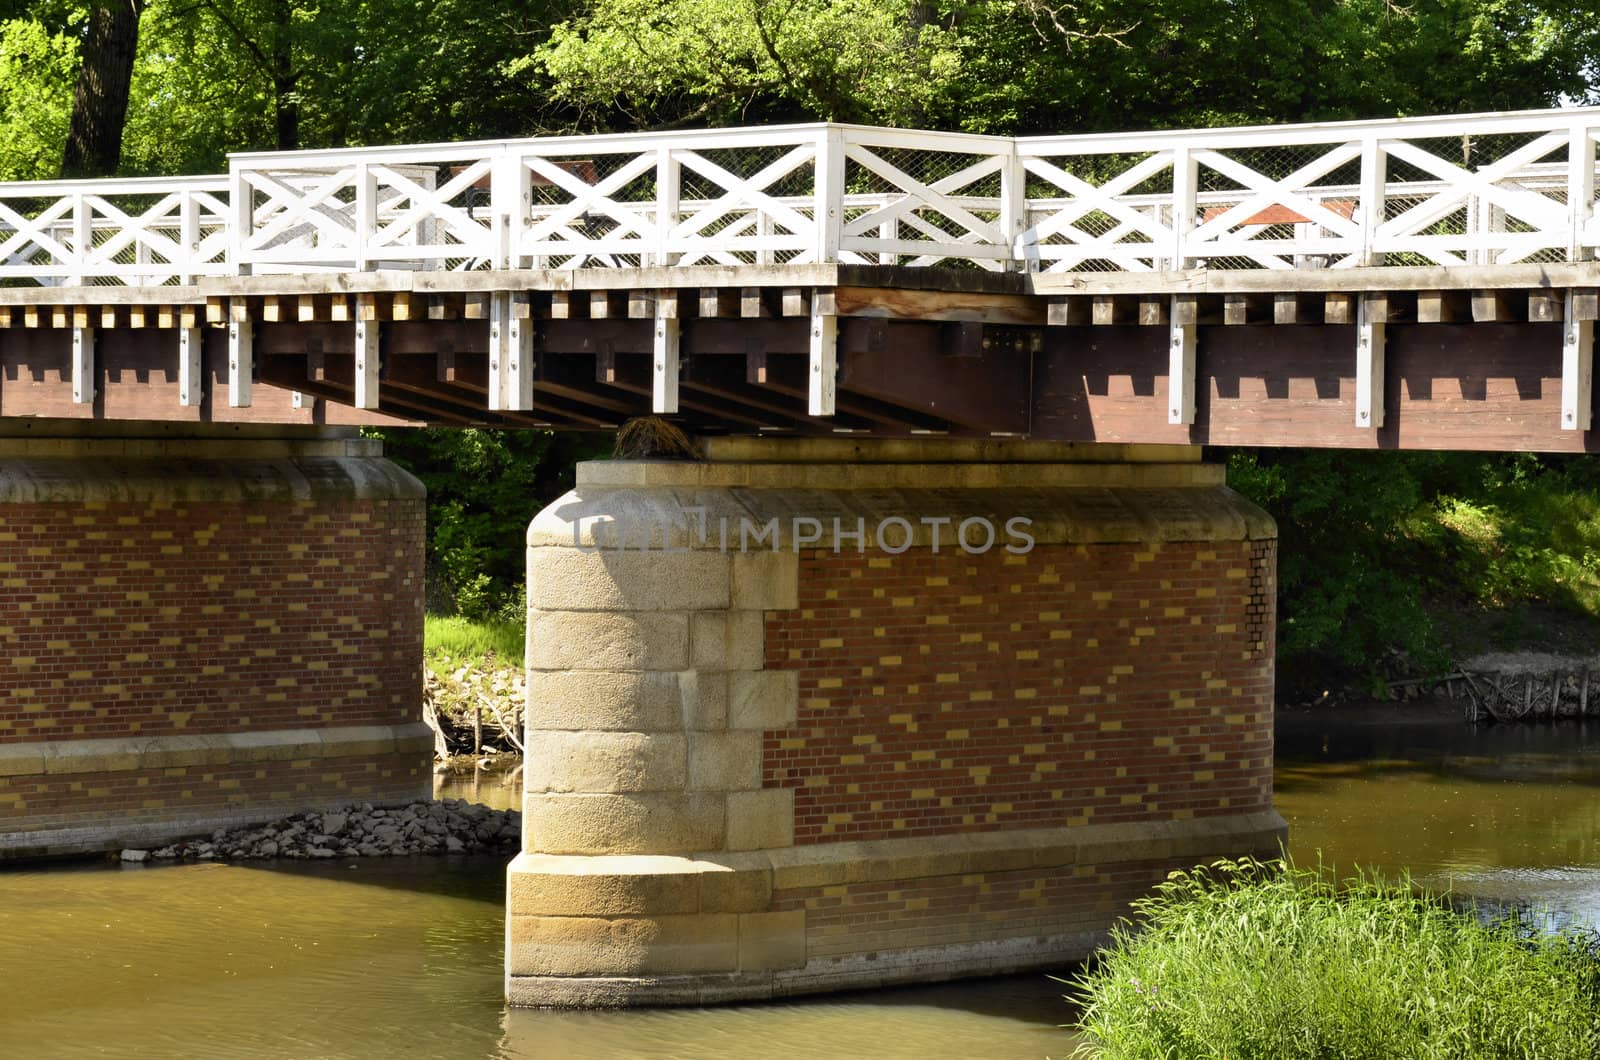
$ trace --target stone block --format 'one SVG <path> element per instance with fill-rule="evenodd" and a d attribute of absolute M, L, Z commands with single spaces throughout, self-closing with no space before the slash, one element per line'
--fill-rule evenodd
<path fill-rule="evenodd" d="M 679 674 L 681 693 L 681 724 L 690 731 L 719 731 L 726 728 L 728 713 L 728 674 L 721 672 L 701 672 L 690 670 Z"/>
<path fill-rule="evenodd" d="M 508 911 L 513 915 L 566 916 L 605 916 L 690 914 L 702 910 L 701 879 L 704 870 L 717 867 L 684 858 L 656 855 L 595 857 L 525 854 L 520 854 L 509 864 L 507 877 Z"/>
<path fill-rule="evenodd" d="M 529 618 L 527 663 L 530 670 L 681 670 L 689 667 L 689 615 L 671 612 L 604 612 L 532 611 Z"/>
<path fill-rule="evenodd" d="M 44 745 L 37 743 L 25 744 L 0 744 L 0 777 L 9 776 L 30 776 L 44 773 Z"/>
<path fill-rule="evenodd" d="M 725 826 L 725 796 L 719 793 L 662 792 L 607 794 L 530 794 L 525 796 L 523 829 L 525 848 L 529 853 L 580 854 L 679 854 L 723 849 Z"/>
<path fill-rule="evenodd" d="M 732 792 L 727 795 L 727 849 L 731 851 L 755 850 L 791 847 L 794 841 L 794 790 L 787 788 L 766 788 L 761 790 Z"/>
<path fill-rule="evenodd" d="M 728 727 L 736 729 L 767 730 L 786 728 L 794 724 L 797 718 L 799 695 L 799 676 L 797 671 L 761 670 L 757 671 L 736 671 L 728 674 Z"/>
<path fill-rule="evenodd" d="M 694 732 L 688 736 L 688 788 L 693 791 L 743 791 L 759 788 L 761 782 L 762 740 L 760 732 L 742 731 Z"/>
<path fill-rule="evenodd" d="M 531 671 L 527 673 L 527 715 L 529 728 L 548 729 L 656 732 L 680 730 L 683 726 L 686 691 L 680 691 L 680 675 L 676 672 L 622 671 Z"/>
<path fill-rule="evenodd" d="M 764 613 L 757 611 L 728 611 L 724 612 L 696 612 L 691 617 L 692 667 L 698 670 L 759 670 L 765 665 L 765 628 Z"/>
<path fill-rule="evenodd" d="M 579 549 L 570 547 L 537 547 L 528 549 L 529 605 L 532 609 L 552 611 L 686 611 L 728 608 L 730 598 L 730 558 L 716 551 L 631 552 Z"/>
<path fill-rule="evenodd" d="M 527 732 L 524 778 L 526 792 L 610 792 L 682 791 L 687 777 L 685 737 L 680 733 L 582 732 L 554 730 L 531 730 Z"/>
<path fill-rule="evenodd" d="M 512 975 L 540 975 L 589 976 L 729 972 L 737 969 L 739 950 L 738 914 L 663 915 L 646 918 L 552 917 L 511 915 L 507 939 L 507 972 Z"/>
<path fill-rule="evenodd" d="M 798 582 L 799 560 L 797 554 L 791 552 L 756 552 L 736 554 L 731 557 L 731 608 L 738 610 L 790 610 L 798 607 Z"/>
<path fill-rule="evenodd" d="M 739 915 L 739 966 L 741 971 L 765 971 L 800 968 L 806 964 L 806 914 L 804 910 L 747 913 Z"/>
<path fill-rule="evenodd" d="M 771 905 L 772 873 L 769 865 L 745 866 L 716 865 L 706 863 L 709 867 L 699 875 L 700 895 L 700 910 L 707 912 L 741 912 L 764 911 Z"/>

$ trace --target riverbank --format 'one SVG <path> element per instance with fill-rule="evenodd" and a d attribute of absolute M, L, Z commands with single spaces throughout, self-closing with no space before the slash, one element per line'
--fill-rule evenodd
<path fill-rule="evenodd" d="M 493 651 L 477 656 L 458 655 L 435 649 L 425 653 L 423 679 L 424 719 L 435 734 L 435 755 L 442 763 L 465 756 L 471 761 L 523 753 L 522 730 L 525 705 L 525 674 L 520 658 L 513 661 Z"/>
<path fill-rule="evenodd" d="M 258 826 L 216 830 L 208 838 L 193 838 L 154 849 L 123 849 L 119 856 L 122 862 L 243 860 L 280 858 L 309 859 L 514 852 L 518 847 L 521 833 L 520 813 L 514 809 L 493 809 L 454 798 L 382 809 L 365 802 L 340 811 L 298 814 Z"/>

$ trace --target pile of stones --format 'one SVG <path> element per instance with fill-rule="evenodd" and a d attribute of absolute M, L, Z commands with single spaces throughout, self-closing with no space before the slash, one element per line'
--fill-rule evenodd
<path fill-rule="evenodd" d="M 152 850 L 128 849 L 120 853 L 121 861 L 261 859 L 270 858 L 313 859 L 430 854 L 459 854 L 515 851 L 519 847 L 521 820 L 517 810 L 497 810 L 453 798 L 389 808 L 376 808 L 368 803 L 333 812 L 299 814 L 263 825 L 217 830 L 207 839 L 190 839 Z"/>

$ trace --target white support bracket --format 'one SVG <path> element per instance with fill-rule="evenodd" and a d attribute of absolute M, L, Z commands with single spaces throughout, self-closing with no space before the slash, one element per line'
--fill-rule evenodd
<path fill-rule="evenodd" d="M 228 338 L 228 352 L 229 372 L 228 377 L 229 403 L 231 407 L 248 407 L 252 404 L 254 359 L 253 348 L 253 322 L 244 310 L 244 305 L 236 303 L 230 316 Z"/>
<path fill-rule="evenodd" d="M 354 328 L 354 382 L 355 390 L 354 401 L 355 407 L 366 410 L 376 410 L 380 404 L 380 323 L 375 319 L 365 319 L 365 314 L 358 313 Z"/>
<path fill-rule="evenodd" d="M 1592 424 L 1591 398 L 1593 390 L 1593 338 L 1595 321 L 1591 319 L 1578 319 L 1580 306 L 1574 304 L 1579 300 L 1570 288 L 1565 295 L 1561 395 L 1561 430 L 1588 431 Z"/>
<path fill-rule="evenodd" d="M 1194 299 L 1172 296 L 1169 320 L 1168 424 L 1189 425 L 1195 422 L 1195 391 L 1196 377 L 1197 307 Z"/>
<path fill-rule="evenodd" d="M 1371 304 L 1367 296 L 1357 297 L 1355 424 L 1361 428 L 1381 428 L 1384 422 L 1386 330 L 1387 310 L 1379 311 Z"/>
<path fill-rule="evenodd" d="M 91 404 L 95 396 L 94 374 L 95 370 L 95 330 L 90 326 L 74 326 L 72 330 L 71 361 L 72 399 L 75 404 Z"/>
<path fill-rule="evenodd" d="M 526 294 L 518 292 L 493 292 L 490 297 L 489 407 L 493 411 L 527 411 L 533 407 L 533 322 L 531 318 L 531 304 Z"/>
<path fill-rule="evenodd" d="M 680 347 L 680 321 L 677 315 L 678 300 L 675 292 L 663 291 L 656 300 L 653 339 L 652 374 L 652 411 L 657 414 L 673 414 L 679 411 Z"/>
<path fill-rule="evenodd" d="M 179 327 L 178 332 L 178 363 L 179 405 L 192 408 L 201 404 L 204 396 L 204 383 L 202 375 L 202 330 L 197 327 Z"/>
<path fill-rule="evenodd" d="M 833 416 L 836 411 L 838 320 L 836 315 L 823 312 L 822 299 L 813 296 L 811 308 L 811 323 L 809 337 L 808 415 L 815 417 Z"/>

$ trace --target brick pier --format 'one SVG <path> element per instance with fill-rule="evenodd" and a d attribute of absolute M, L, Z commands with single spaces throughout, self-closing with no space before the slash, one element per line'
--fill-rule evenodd
<path fill-rule="evenodd" d="M 507 994 L 514 1004 L 601 1005 L 695 1003 L 1060 966 L 1088 954 L 1129 901 L 1176 868 L 1231 853 L 1275 854 L 1285 829 L 1271 805 L 1274 527 L 1190 447 L 1082 447 L 1020 442 L 867 442 L 714 440 L 704 462 L 582 464 L 576 490 L 541 512 L 530 528 L 529 736 L 524 851 L 509 868 Z"/>
<path fill-rule="evenodd" d="M 341 430 L 243 427 L 107 427 L 10 423 L 0 442 L 0 858 L 62 854 L 151 843 L 321 805 L 408 800 L 429 793 L 431 736 L 420 720 L 423 494 L 421 483 L 381 457 L 381 445 Z"/>

